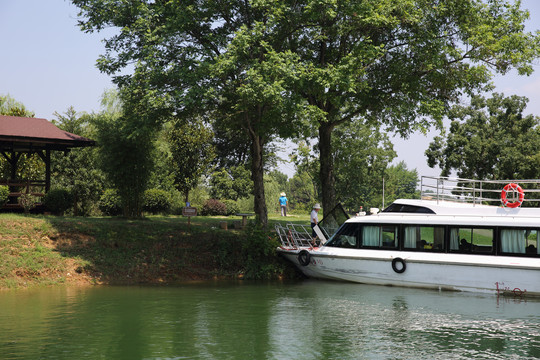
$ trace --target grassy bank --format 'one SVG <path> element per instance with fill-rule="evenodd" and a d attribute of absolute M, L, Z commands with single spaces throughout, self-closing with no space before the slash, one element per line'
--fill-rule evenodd
<path fill-rule="evenodd" d="M 151 216 L 140 220 L 131 220 L 116 218 L 97 218 L 34 216 L 2 214 L 0 218 L 0 289 L 15 288 L 66 283 L 71 284 L 154 284 L 222 278 L 268 279 L 299 276 L 289 264 L 275 254 L 276 240 L 267 233 L 252 227 L 241 230 L 229 228 L 240 218 L 198 217 L 192 218 L 189 226 L 187 218 Z M 309 222 L 308 216 L 294 217 L 288 217 L 287 221 L 305 223 Z M 228 230 L 220 229 L 220 222 L 227 222 Z M 271 218 L 270 224 L 282 219 Z"/>

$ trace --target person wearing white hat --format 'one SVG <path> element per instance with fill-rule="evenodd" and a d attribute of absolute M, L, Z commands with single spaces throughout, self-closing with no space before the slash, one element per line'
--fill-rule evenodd
<path fill-rule="evenodd" d="M 313 243 L 315 243 L 317 236 L 316 232 L 315 232 L 314 228 L 318 223 L 318 213 L 321 208 L 320 204 L 316 203 L 313 207 L 313 209 L 310 216 L 311 224 L 312 231 Z"/>
<path fill-rule="evenodd" d="M 286 197 L 286 195 L 283 191 L 280 195 L 279 202 L 281 209 L 281 216 L 287 216 L 287 212 L 288 200 Z"/>

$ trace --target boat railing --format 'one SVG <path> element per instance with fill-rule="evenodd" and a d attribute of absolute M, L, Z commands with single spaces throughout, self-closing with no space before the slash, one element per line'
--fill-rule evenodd
<path fill-rule="evenodd" d="M 540 179 L 500 180 L 477 180 L 461 178 L 421 176 L 421 198 L 428 200 L 461 202 L 465 203 L 494 205 L 501 203 L 501 194 L 507 185 L 512 184 L 518 184 L 522 192 L 522 202 L 540 202 Z M 513 202 L 520 200 L 520 193 L 517 191 L 507 191 L 508 201 Z"/>
<path fill-rule="evenodd" d="M 276 233 L 278 234 L 282 247 L 289 249 L 294 249 L 312 247 L 312 242 L 313 240 L 311 234 L 312 230 L 310 225 L 304 225 L 288 223 L 286 225 L 280 224 L 275 224 Z"/>

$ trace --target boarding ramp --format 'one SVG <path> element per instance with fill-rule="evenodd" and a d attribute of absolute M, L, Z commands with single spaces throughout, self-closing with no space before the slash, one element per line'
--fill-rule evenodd
<path fill-rule="evenodd" d="M 288 249 L 292 249 L 309 248 L 313 247 L 312 229 L 310 225 L 304 225 L 288 223 L 286 225 L 280 224 L 276 224 L 275 228 L 281 242 L 281 247 Z"/>
<path fill-rule="evenodd" d="M 349 217 L 343 208 L 341 204 L 338 203 L 332 210 L 324 213 L 325 216 L 312 230 L 311 225 L 304 225 L 288 223 L 285 225 L 279 223 L 275 226 L 276 232 L 280 239 L 283 248 L 290 249 L 306 248 L 313 247 L 315 243 L 319 245 L 324 245 L 337 231 L 340 227 Z M 312 236 L 313 231 L 317 234 L 315 242 Z"/>

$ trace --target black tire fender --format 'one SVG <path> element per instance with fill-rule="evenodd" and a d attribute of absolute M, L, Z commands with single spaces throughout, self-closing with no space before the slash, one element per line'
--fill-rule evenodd
<path fill-rule="evenodd" d="M 301 250 L 298 254 L 297 259 L 298 257 L 298 261 L 302 266 L 306 266 L 310 264 L 310 253 L 306 250 Z"/>
<path fill-rule="evenodd" d="M 397 257 L 392 260 L 392 269 L 397 273 L 401 273 L 405 272 L 406 268 L 406 264 L 404 260 L 402 258 L 398 257 Z M 399 263 L 400 263 L 400 265 L 396 265 Z"/>

